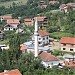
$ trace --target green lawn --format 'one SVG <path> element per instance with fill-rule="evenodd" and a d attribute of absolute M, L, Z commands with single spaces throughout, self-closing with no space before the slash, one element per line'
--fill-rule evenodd
<path fill-rule="evenodd" d="M 59 38 L 67 36 L 75 36 L 73 34 L 65 32 L 52 32 L 54 33 L 50 33 L 51 38 L 52 37 Z"/>
<path fill-rule="evenodd" d="M 8 44 L 9 40 L 7 39 L 8 40 L 5 40 L 1 41 L 0 39 L 0 44 Z"/>
<path fill-rule="evenodd" d="M 17 0 L 15 1 L 3 2 L 0 3 L 0 7 L 3 6 L 5 6 L 7 8 L 13 5 L 11 4 L 14 2 L 18 5 L 16 6 L 25 5 L 27 1 L 28 0 Z"/>

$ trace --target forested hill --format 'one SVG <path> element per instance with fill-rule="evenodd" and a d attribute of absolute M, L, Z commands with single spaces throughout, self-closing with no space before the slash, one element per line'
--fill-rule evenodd
<path fill-rule="evenodd" d="M 0 15 L 11 14 L 12 14 L 13 18 L 23 17 L 21 19 L 23 20 L 25 18 L 29 18 L 27 17 L 32 18 L 38 14 L 40 15 L 44 15 L 47 16 L 49 23 L 48 27 L 49 26 L 47 29 L 49 33 L 50 31 L 50 33 L 53 32 L 58 32 L 60 30 L 64 32 L 71 33 L 73 37 L 74 35 L 75 37 L 75 10 L 73 11 L 72 9 L 70 13 L 66 13 L 58 11 L 59 9 L 60 4 L 63 3 L 73 2 L 73 0 L 60 0 L 60 3 L 58 4 L 53 4 L 55 5 L 49 4 L 48 3 L 46 10 L 45 8 L 41 9 L 42 8 L 38 7 L 38 4 L 40 0 L 28 0 L 26 4 L 18 6 L 17 6 L 14 2 L 13 5 L 8 8 L 2 7 L 4 6 L 0 7 Z M 52 13 L 53 10 L 57 10 L 53 12 Z M 44 0 L 46 1 L 48 0 Z"/>
<path fill-rule="evenodd" d="M 17 1 L 15 0 L 0 0 L 0 2 L 12 1 Z"/>

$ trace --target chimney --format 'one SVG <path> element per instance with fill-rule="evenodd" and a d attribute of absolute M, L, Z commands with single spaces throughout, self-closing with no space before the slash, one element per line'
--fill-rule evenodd
<path fill-rule="evenodd" d="M 35 48 L 35 57 L 39 56 L 38 55 L 38 26 L 37 17 L 35 20 L 35 29 L 34 34 L 35 40 L 34 44 L 35 46 L 34 50 Z"/>

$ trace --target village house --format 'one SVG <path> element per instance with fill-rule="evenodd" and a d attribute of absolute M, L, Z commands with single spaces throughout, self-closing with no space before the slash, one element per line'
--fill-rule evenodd
<path fill-rule="evenodd" d="M 46 52 L 43 52 L 43 51 L 39 53 L 39 56 L 42 61 L 42 64 L 46 67 L 44 68 L 50 67 L 51 69 L 54 65 L 55 66 L 59 64 L 59 62 L 58 58 L 53 55 Z"/>
<path fill-rule="evenodd" d="M 20 23 L 18 19 L 9 19 L 8 21 L 7 19 L 7 24 L 11 25 L 12 27 L 16 29 L 19 25 Z"/>
<path fill-rule="evenodd" d="M 45 1 L 40 1 L 38 5 L 38 7 L 42 8 L 46 8 L 47 7 L 47 3 L 46 5 Z"/>
<path fill-rule="evenodd" d="M 75 3 L 69 3 L 65 4 L 61 4 L 59 8 L 60 8 L 60 10 L 65 12 L 66 13 L 72 10 L 75 10 Z"/>
<path fill-rule="evenodd" d="M 34 16 L 34 21 L 37 17 L 38 25 L 44 26 L 42 27 L 47 26 L 48 26 L 48 20 L 46 16 L 36 16 L 35 18 Z"/>
<path fill-rule="evenodd" d="M 68 12 L 68 6 L 65 4 L 61 4 L 59 8 L 60 8 L 60 11 L 62 11 L 66 13 Z"/>
<path fill-rule="evenodd" d="M 27 53 L 27 49 L 26 45 L 22 44 L 20 46 L 20 50 L 22 54 L 23 54 Z"/>
<path fill-rule="evenodd" d="M 8 24 L 4 26 L 4 31 L 10 31 L 14 30 L 13 26 L 9 24 Z"/>
<path fill-rule="evenodd" d="M 75 52 L 75 37 L 62 37 L 60 41 L 61 47 L 62 52 L 63 51 L 74 52 Z"/>
<path fill-rule="evenodd" d="M 57 0 L 49 0 L 49 4 L 53 4 L 58 3 L 60 2 Z"/>
<path fill-rule="evenodd" d="M 22 75 L 18 69 L 14 69 L 16 70 L 4 70 L 4 72 L 0 73 L 0 75 Z"/>
<path fill-rule="evenodd" d="M 26 42 L 21 45 L 20 46 L 20 50 L 22 54 L 27 53 L 34 52 L 35 51 L 33 42 L 29 41 L 30 42 Z M 49 47 L 38 47 L 38 51 L 42 51 L 50 53 L 50 51 L 51 51 Z"/>
<path fill-rule="evenodd" d="M 6 21 L 13 18 L 11 17 L 13 16 L 7 15 L 2 15 L 4 16 L 0 16 L 1 23 L 3 20 L 7 20 Z"/>
<path fill-rule="evenodd" d="M 24 19 L 24 22 L 25 26 L 33 26 L 34 24 L 34 20 L 31 18 L 28 18 Z"/>
<path fill-rule="evenodd" d="M 38 30 L 38 42 L 39 46 L 43 46 L 49 44 L 49 33 L 45 30 Z M 32 36 L 32 41 L 34 41 L 34 33 Z"/>

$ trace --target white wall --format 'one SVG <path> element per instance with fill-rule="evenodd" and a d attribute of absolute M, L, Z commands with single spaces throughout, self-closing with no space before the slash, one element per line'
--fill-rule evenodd
<path fill-rule="evenodd" d="M 49 43 L 49 36 L 44 36 L 45 37 L 38 36 L 38 42 L 40 42 L 39 46 L 42 46 Z M 32 40 L 34 40 L 34 36 L 32 36 Z M 46 38 L 48 37 L 48 39 Z M 44 39 L 43 40 L 43 38 L 44 38 Z"/>
<path fill-rule="evenodd" d="M 53 66 L 60 64 L 59 63 L 59 61 L 54 61 L 46 62 L 42 61 L 42 64 L 47 68 L 49 65 L 51 69 L 52 67 Z"/>
<path fill-rule="evenodd" d="M 10 31 L 15 30 L 11 27 L 6 27 L 5 26 L 4 31 Z"/>

